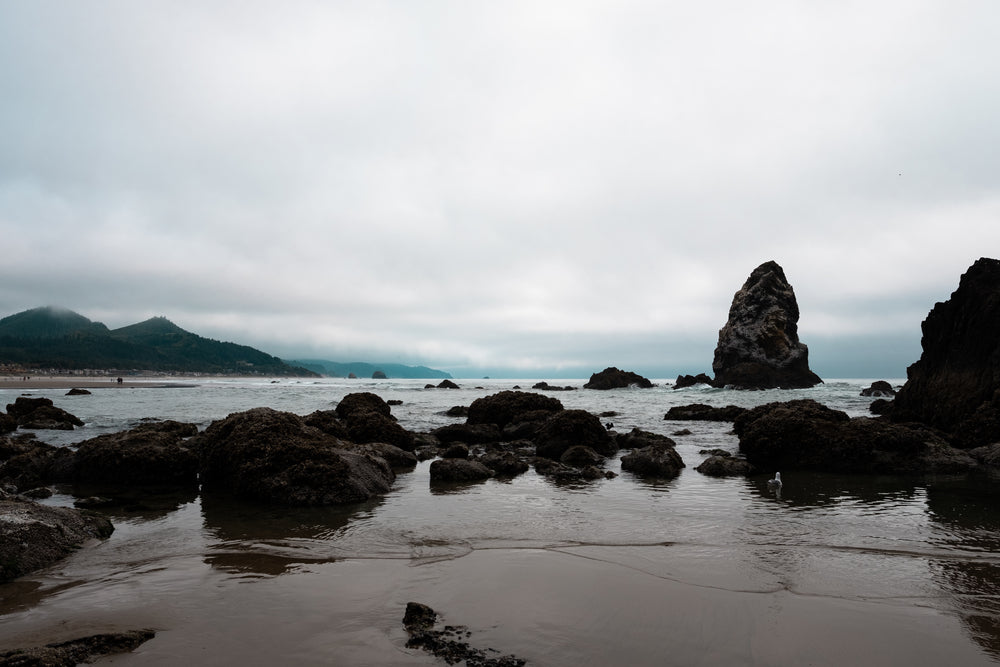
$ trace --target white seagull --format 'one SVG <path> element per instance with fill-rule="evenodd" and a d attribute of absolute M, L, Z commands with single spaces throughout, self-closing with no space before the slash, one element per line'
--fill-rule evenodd
<path fill-rule="evenodd" d="M 774 490 L 780 490 L 782 486 L 782 480 L 781 482 L 780 472 L 776 472 L 774 479 L 768 480 L 767 485 L 769 489 Z"/>

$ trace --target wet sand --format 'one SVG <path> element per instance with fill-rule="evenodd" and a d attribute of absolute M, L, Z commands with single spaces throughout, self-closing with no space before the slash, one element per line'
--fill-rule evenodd
<path fill-rule="evenodd" d="M 145 378 L 137 378 L 125 379 L 120 385 L 116 378 L 81 376 L 33 376 L 26 380 L 22 377 L 12 376 L 0 376 L 0 389 L 28 390 L 37 389 L 70 389 L 74 388 L 85 389 L 146 388 L 195 387 L 196 383 L 175 379 Z"/>
<path fill-rule="evenodd" d="M 118 580 L 93 581 L 61 591 L 25 612 L 0 617 L 0 647 L 23 646 L 33 639 L 51 641 L 94 632 L 146 627 L 156 628 L 157 636 L 131 653 L 103 659 L 98 664 L 138 665 L 319 664 L 370 665 L 443 665 L 418 649 L 406 649 L 402 618 L 407 601 L 425 602 L 444 616 L 440 622 L 469 627 L 469 645 L 527 659 L 529 665 L 561 666 L 648 665 L 891 665 L 992 664 L 988 657 L 963 640 L 957 619 L 932 609 L 899 601 L 804 594 L 737 574 L 717 587 L 672 574 L 697 567 L 682 553 L 675 557 L 662 548 L 590 546 L 577 548 L 507 548 L 475 550 L 460 558 L 423 562 L 405 559 L 358 559 L 298 565 L 275 577 L 251 571 L 221 571 L 190 553 L 152 571 L 140 558 L 131 576 L 146 579 L 145 585 Z M 180 575 L 191 579 L 191 587 L 163 586 Z"/>

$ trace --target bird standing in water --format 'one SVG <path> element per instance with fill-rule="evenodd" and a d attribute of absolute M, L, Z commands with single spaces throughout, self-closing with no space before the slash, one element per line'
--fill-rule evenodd
<path fill-rule="evenodd" d="M 780 472 L 776 472 L 774 479 L 768 480 L 767 484 L 769 489 L 774 490 L 780 491 L 782 487 L 782 483 L 781 479 Z"/>

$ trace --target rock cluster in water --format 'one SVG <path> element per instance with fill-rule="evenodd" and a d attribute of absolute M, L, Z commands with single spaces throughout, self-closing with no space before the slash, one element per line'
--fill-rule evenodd
<path fill-rule="evenodd" d="M 796 388 L 810 387 L 823 382 L 808 366 L 808 347 L 799 341 L 797 329 L 799 311 L 794 292 L 781 267 L 773 260 L 757 267 L 734 297 L 726 324 L 720 331 L 713 363 L 714 379 L 713 384 L 718 387 L 728 386 L 745 389 Z"/>

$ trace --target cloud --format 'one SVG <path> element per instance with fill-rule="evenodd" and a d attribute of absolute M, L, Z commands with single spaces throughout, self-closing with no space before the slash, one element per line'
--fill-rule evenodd
<path fill-rule="evenodd" d="M 787 3 L 518 3 L 137 3 L 105 1 L 76 5 L 43 1 L 0 5 L 0 199 L 5 260 L 0 267 L 0 315 L 55 302 L 116 327 L 159 313 L 194 331 L 286 353 L 302 350 L 333 358 L 391 356 L 443 366 L 546 368 L 601 366 L 621 357 L 633 364 L 706 368 L 733 294 L 757 264 L 772 259 L 782 264 L 799 297 L 801 337 L 878 337 L 878 341 L 919 340 L 919 322 L 974 260 L 1000 246 L 1000 159 L 997 155 L 1000 57 L 991 28 L 1000 12 L 991 2 L 849 2 L 829 7 Z"/>

